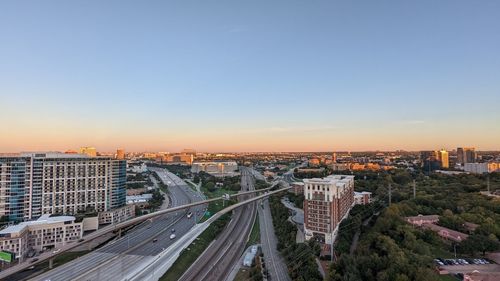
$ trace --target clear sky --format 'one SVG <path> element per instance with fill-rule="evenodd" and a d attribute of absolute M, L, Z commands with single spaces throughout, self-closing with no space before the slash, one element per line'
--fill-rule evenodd
<path fill-rule="evenodd" d="M 62 1 L 0 1 L 0 152 L 35 150 L 63 150 L 95 145 L 102 152 L 122 147 L 129 151 L 159 150 L 172 151 L 188 148 L 206 151 L 312 151 L 392 149 L 452 149 L 458 146 L 475 146 L 479 149 L 500 149 L 500 0 L 338 1 L 275 0 L 251 1 L 219 0 L 183 1 Z"/>

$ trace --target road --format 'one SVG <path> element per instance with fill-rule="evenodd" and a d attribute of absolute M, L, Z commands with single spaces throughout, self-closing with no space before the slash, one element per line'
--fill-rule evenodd
<path fill-rule="evenodd" d="M 217 238 L 205 251 L 189 268 L 180 279 L 180 281 L 203 280 L 226 280 L 232 269 L 236 264 L 244 251 L 250 233 L 252 228 L 256 213 L 256 203 L 250 203 L 238 208 L 234 210 L 231 220 L 223 231 Z M 242 167 L 241 174 L 241 185 L 242 191 L 247 190 L 254 190 L 254 179 L 250 170 L 246 168 Z M 241 201 L 246 198 L 240 198 Z"/>
<path fill-rule="evenodd" d="M 194 218 L 187 218 L 186 214 L 191 211 L 195 216 L 197 212 L 203 213 L 205 207 L 201 205 L 184 211 L 180 210 L 176 213 L 163 215 L 146 221 L 119 239 L 93 252 L 39 276 L 31 280 L 49 280 L 53 281 L 64 280 L 126 280 L 127 276 L 148 265 L 159 254 L 176 241 L 169 238 L 174 228 L 177 239 L 189 231 L 195 224 Z M 153 167 L 152 171 L 157 172 L 164 184 L 168 185 L 172 207 L 183 205 L 201 200 L 201 198 L 178 177 L 163 169 Z M 158 239 L 154 243 L 153 239 Z"/>
<path fill-rule="evenodd" d="M 284 260 L 283 259 L 277 249 L 277 238 L 275 234 L 274 229 L 268 198 L 262 200 L 262 205 L 258 206 L 258 210 L 260 229 L 260 237 L 262 249 L 264 256 L 264 260 L 266 264 L 269 274 L 270 280 L 285 281 L 291 280 L 288 274 L 288 270 Z"/>

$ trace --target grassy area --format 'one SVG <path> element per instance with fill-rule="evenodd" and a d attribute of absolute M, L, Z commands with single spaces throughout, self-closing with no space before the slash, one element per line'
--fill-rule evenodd
<path fill-rule="evenodd" d="M 201 218 L 200 222 L 203 222 L 209 218 L 214 214 L 218 212 L 224 208 L 234 203 L 234 201 L 226 201 L 224 204 L 222 200 L 220 201 L 212 202 L 208 204 L 208 206 L 207 210 L 210 214 L 210 216 L 205 215 L 203 218 Z M 217 198 L 222 197 L 222 195 L 227 194 L 233 194 L 238 193 L 234 191 L 221 188 L 211 192 L 207 189 L 204 187 L 201 188 L 202 191 L 208 199 Z"/>
<path fill-rule="evenodd" d="M 249 237 L 249 240 L 246 247 L 248 247 L 248 246 L 260 243 L 260 229 L 259 218 L 257 215 Z"/>
<path fill-rule="evenodd" d="M 234 279 L 234 281 L 246 281 L 250 279 L 250 270 L 248 269 L 240 269 Z"/>
<path fill-rule="evenodd" d="M 202 186 L 201 190 L 209 199 L 218 197 L 222 197 L 225 194 L 230 194 L 230 195 L 238 193 L 235 191 L 222 188 L 218 188 L 212 192 L 209 191 L 206 187 Z"/>
<path fill-rule="evenodd" d="M 160 278 L 160 281 L 171 281 L 178 280 L 184 273 L 196 260 L 205 250 L 209 245 L 220 233 L 223 230 L 230 219 L 230 214 L 224 215 L 213 223 L 190 245 L 181 253 L 179 257 L 174 263 L 170 269 Z"/>

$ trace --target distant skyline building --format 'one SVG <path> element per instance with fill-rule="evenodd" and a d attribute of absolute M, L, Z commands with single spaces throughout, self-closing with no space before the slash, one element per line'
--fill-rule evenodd
<path fill-rule="evenodd" d="M 449 154 L 446 150 L 442 149 L 439 151 L 437 151 L 438 159 L 440 163 L 440 167 L 443 168 L 449 168 Z"/>
<path fill-rule="evenodd" d="M 117 149 L 116 155 L 116 159 L 120 160 L 124 160 L 125 158 L 125 150 L 123 149 Z"/>
<path fill-rule="evenodd" d="M 346 218 L 350 210 L 354 204 L 354 176 L 350 175 L 333 175 L 323 178 L 303 179 L 304 185 L 303 189 L 305 198 L 304 203 L 304 227 L 306 240 L 310 240 L 314 237 L 326 244 L 332 245 L 338 232 L 338 227 L 341 221 Z"/>
<path fill-rule="evenodd" d="M 82 154 L 86 155 L 90 157 L 95 157 L 97 156 L 97 152 L 95 148 L 93 147 L 82 147 L 79 149 L 79 153 Z"/>
<path fill-rule="evenodd" d="M 464 165 L 464 164 L 469 163 L 475 163 L 477 160 L 477 155 L 474 147 L 461 147 L 457 148 L 457 163 Z"/>
<path fill-rule="evenodd" d="M 126 186 L 126 162 L 109 157 L 91 157 L 80 154 L 69 154 L 49 152 L 25 153 L 11 155 L 0 155 L 0 216 L 5 216 L 11 221 L 22 221 L 35 219 L 45 214 L 75 214 L 91 210 L 101 212 L 120 207 L 125 205 Z"/>
<path fill-rule="evenodd" d="M 488 162 L 484 163 L 465 163 L 464 166 L 464 171 L 467 172 L 476 174 L 480 174 L 496 172 L 500 172 L 500 162 Z"/>
<path fill-rule="evenodd" d="M 421 151 L 420 154 L 421 165 L 425 171 L 442 169 L 443 168 L 449 168 L 449 152 L 444 149 L 442 149 L 438 151 Z"/>

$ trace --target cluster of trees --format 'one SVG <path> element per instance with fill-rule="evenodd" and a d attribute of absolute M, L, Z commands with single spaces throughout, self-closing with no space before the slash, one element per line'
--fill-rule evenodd
<path fill-rule="evenodd" d="M 263 189 L 270 187 L 270 183 L 269 185 L 266 181 L 257 179 L 255 182 L 254 186 L 256 190 Z"/>
<path fill-rule="evenodd" d="M 147 185 L 151 186 L 153 184 L 149 176 L 151 172 L 148 172 L 144 173 L 140 173 L 129 175 L 127 175 L 127 181 L 126 188 L 129 189 L 136 189 L 143 188 Z"/>
<path fill-rule="evenodd" d="M 148 166 L 162 168 L 168 169 L 171 172 L 184 179 L 185 178 L 190 178 L 192 174 L 191 173 L 190 166 L 184 165 L 170 165 L 155 163 L 148 163 Z"/>
<path fill-rule="evenodd" d="M 312 178 L 320 178 L 325 177 L 330 174 L 330 171 L 328 169 L 324 168 L 320 170 L 316 171 L 304 171 L 297 168 L 295 169 L 294 170 L 294 177 L 301 179 Z"/>
<path fill-rule="evenodd" d="M 459 256 L 474 256 L 499 249 L 500 225 L 500 204 L 492 198 L 482 195 L 477 191 L 486 189 L 486 177 L 479 175 L 465 175 L 451 176 L 439 174 L 424 175 L 418 172 L 413 173 L 403 170 L 395 170 L 386 172 L 356 172 L 356 188 L 372 191 L 384 202 L 388 202 L 388 184 L 392 186 L 392 205 L 381 212 L 380 216 L 372 218 L 372 228 L 360 226 L 362 220 L 355 207 L 352 211 L 350 217 L 342 223 L 336 247 L 338 259 L 329 272 L 329 280 L 439 280 L 433 270 L 433 258 L 451 258 L 455 247 Z M 432 231 L 414 227 L 405 222 L 403 217 L 415 215 L 440 215 L 439 225 L 466 233 L 465 221 L 480 225 L 468 239 L 458 244 L 445 241 Z M 356 251 L 351 255 L 349 251 L 353 234 L 359 230 L 361 234 Z M 490 179 L 492 190 L 500 185 L 500 177 L 492 174 Z M 412 181 L 416 180 L 416 198 L 413 197 Z"/>
<path fill-rule="evenodd" d="M 303 209 L 303 205 L 304 201 L 305 198 L 303 193 L 301 193 L 297 195 L 293 194 L 294 193 L 291 193 L 287 194 L 287 196 L 292 203 L 298 208 Z"/>
<path fill-rule="evenodd" d="M 152 191 L 152 193 L 153 195 L 151 200 L 148 202 L 151 210 L 157 210 L 161 207 L 162 203 L 163 205 L 164 197 L 158 189 L 156 189 Z"/>
<path fill-rule="evenodd" d="M 297 229 L 295 225 L 288 220 L 289 215 L 289 210 L 281 203 L 279 198 L 275 196 L 270 196 L 270 205 L 274 227 L 278 242 L 277 247 L 284 259 L 287 265 L 290 277 L 294 280 L 309 281 L 324 280 L 318 270 L 318 266 L 315 260 L 317 255 L 319 256 L 320 249 L 319 244 L 314 241 L 307 243 L 296 243 L 296 237 Z"/>
<path fill-rule="evenodd" d="M 349 254 L 352 243 L 355 236 L 357 232 L 361 232 L 363 227 L 363 222 L 366 221 L 378 211 L 382 209 L 381 203 L 379 201 L 366 205 L 355 205 L 350 212 L 349 217 L 342 221 L 339 227 L 339 233 L 335 245 L 335 252 L 339 255 L 345 254 Z"/>
<path fill-rule="evenodd" d="M 205 172 L 201 172 L 196 176 L 194 178 L 194 182 L 199 182 L 201 181 L 203 186 L 207 188 L 210 192 L 214 192 L 217 188 L 218 184 L 224 188 L 228 190 L 237 191 L 241 190 L 241 177 L 239 176 L 230 177 L 218 178 Z"/>
<path fill-rule="evenodd" d="M 433 250 L 443 246 L 441 241 L 437 235 L 430 231 L 421 231 L 413 228 L 402 219 L 402 213 L 395 204 L 382 213 L 372 228 L 362 235 L 355 254 L 341 253 L 339 258 L 332 266 L 329 273 L 328 280 L 385 280 L 389 281 L 404 280 L 431 281 L 439 279 L 432 269 Z"/>

